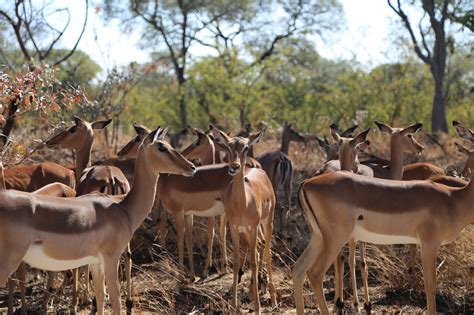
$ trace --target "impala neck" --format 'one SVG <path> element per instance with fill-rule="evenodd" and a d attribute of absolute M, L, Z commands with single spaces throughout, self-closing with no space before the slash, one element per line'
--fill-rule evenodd
<path fill-rule="evenodd" d="M 75 169 L 76 183 L 78 183 L 82 173 L 86 168 L 91 166 L 91 159 L 90 159 L 93 141 L 93 136 L 85 139 L 82 146 L 77 150 L 76 151 L 76 165 Z"/>
<path fill-rule="evenodd" d="M 254 151 L 254 147 L 252 146 L 250 146 L 248 150 L 247 156 L 250 157 L 255 158 Z"/>
<path fill-rule="evenodd" d="M 468 156 L 464 167 L 461 173 L 461 175 L 465 178 L 474 177 L 472 173 L 474 170 L 474 158 L 470 156 Z"/>
<path fill-rule="evenodd" d="M 130 228 L 133 233 L 142 223 L 151 210 L 154 202 L 157 182 L 159 175 L 158 170 L 151 168 L 144 152 L 140 149 L 138 152 L 136 159 L 135 170 L 132 188 L 125 198 L 120 203 L 120 205 L 126 212 L 130 221 Z"/>
<path fill-rule="evenodd" d="M 390 143 L 391 143 L 391 147 L 390 170 L 390 179 L 395 180 L 401 180 L 403 176 L 403 152 L 402 145 L 399 140 L 396 140 L 392 139 Z"/>
<path fill-rule="evenodd" d="M 288 155 L 289 149 L 290 140 L 286 135 L 285 137 L 285 133 L 283 133 L 282 138 L 280 151 L 281 151 L 287 155 Z"/>
<path fill-rule="evenodd" d="M 241 161 L 242 168 L 241 172 L 233 176 L 232 183 L 232 201 L 233 209 L 240 211 L 247 208 L 247 197 L 245 189 L 245 170 L 246 172 L 245 160 Z"/>
<path fill-rule="evenodd" d="M 454 212 L 452 217 L 456 219 L 454 223 L 459 225 L 459 228 L 462 229 L 468 225 L 474 224 L 474 181 L 472 176 L 471 179 L 468 184 L 468 185 L 463 188 L 453 191 L 453 198 L 455 205 L 452 209 Z"/>

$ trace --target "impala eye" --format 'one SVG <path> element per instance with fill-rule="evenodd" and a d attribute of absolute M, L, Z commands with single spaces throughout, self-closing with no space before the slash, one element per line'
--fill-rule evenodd
<path fill-rule="evenodd" d="M 168 152 L 168 150 L 164 144 L 160 142 L 158 144 L 158 148 L 160 152 Z"/>
<path fill-rule="evenodd" d="M 247 144 L 243 149 L 244 152 L 248 150 L 249 148 Z"/>

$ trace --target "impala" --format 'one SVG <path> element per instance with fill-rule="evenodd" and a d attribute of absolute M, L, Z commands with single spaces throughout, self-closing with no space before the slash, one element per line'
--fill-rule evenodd
<path fill-rule="evenodd" d="M 329 142 L 325 135 L 322 139 L 316 136 L 315 136 L 316 141 L 323 150 L 326 156 L 326 162 L 329 161 L 334 160 L 338 160 L 339 155 L 339 146 L 337 142 L 333 143 L 329 143 Z M 330 129 L 332 130 L 334 129 L 340 136 L 345 138 L 352 137 L 352 133 L 357 129 L 358 125 L 355 125 L 343 131 L 339 131 L 336 124 L 331 124 Z"/>
<path fill-rule="evenodd" d="M 11 190 L 0 193 L 0 224 L 2 232 L 0 239 L 0 257 L 6 257 L 0 261 L 0 283 L 3 284 L 22 260 L 36 268 L 55 271 L 71 269 L 90 264 L 97 300 L 97 309 L 99 314 L 103 314 L 104 290 L 104 276 L 108 286 L 110 299 L 114 313 L 121 313 L 120 290 L 117 271 L 120 257 L 134 233 L 149 213 L 154 201 L 156 184 L 160 173 L 171 173 L 192 176 L 196 168 L 163 140 L 166 130 L 158 128 L 145 139 L 138 151 L 133 187 L 127 195 L 119 196 L 111 196 L 100 194 L 91 194 L 68 199 L 38 195 Z M 18 238 L 18 233 L 24 237 Z"/>
<path fill-rule="evenodd" d="M 429 315 L 436 313 L 435 293 L 436 287 L 436 259 L 439 246 L 451 242 L 468 225 L 474 223 L 474 185 L 472 181 L 464 188 L 454 188 L 427 181 L 415 181 L 403 182 L 372 178 L 341 172 L 321 175 L 304 181 L 299 192 L 299 198 L 311 227 L 312 235 L 310 242 L 294 266 L 293 275 L 297 313 L 302 315 L 304 311 L 302 287 L 306 273 L 310 279 L 319 305 L 323 314 L 329 314 L 322 288 L 325 273 L 345 243 L 350 240 L 361 241 L 377 244 L 416 244 L 421 246 L 421 253 L 425 290 Z"/>
<path fill-rule="evenodd" d="M 333 126 L 331 126 L 331 134 L 336 142 L 338 149 L 338 160 L 331 160 L 325 163 L 322 169 L 317 172 L 318 175 L 325 173 L 333 172 L 341 170 L 345 171 L 349 171 L 371 177 L 373 177 L 373 173 L 371 169 L 364 165 L 359 164 L 357 157 L 358 152 L 365 151 L 370 143 L 366 138 L 370 128 L 360 133 L 353 138 L 340 136 Z M 335 293 L 334 300 L 337 307 L 342 310 L 344 305 L 343 302 L 343 267 L 344 259 L 341 251 L 334 262 L 335 272 Z M 349 264 L 352 283 L 353 301 L 354 311 L 359 313 L 359 303 L 357 291 L 357 286 L 355 270 L 355 243 L 352 239 L 349 243 Z M 368 271 L 365 256 L 365 243 L 359 242 L 361 256 L 362 276 L 364 287 L 365 302 L 363 307 L 370 313 L 370 305 L 368 289 Z"/>
<path fill-rule="evenodd" d="M 273 282 L 271 269 L 271 241 L 273 226 L 273 218 L 276 201 L 274 190 L 271 182 L 263 169 L 247 168 L 245 162 L 249 148 L 260 141 L 263 132 L 252 135 L 248 138 L 238 137 L 230 137 L 223 132 L 214 128 L 212 132 L 216 141 L 227 148 L 229 161 L 228 174 L 234 179 L 224 189 L 224 201 L 226 216 L 230 225 L 233 247 L 233 276 L 232 307 L 237 311 L 237 295 L 239 274 L 240 234 L 243 234 L 246 243 L 250 250 L 250 264 L 252 273 L 251 280 L 251 293 L 256 314 L 260 314 L 260 303 L 258 295 L 258 275 L 257 240 L 258 228 L 262 227 L 264 238 L 264 254 L 269 280 L 270 295 L 273 306 L 277 305 L 275 288 Z"/>
<path fill-rule="evenodd" d="M 271 181 L 276 194 L 279 187 L 283 187 L 287 206 L 289 211 L 291 208 L 291 199 L 293 172 L 293 166 L 291 161 L 288 156 L 289 152 L 289 146 L 291 141 L 304 142 L 306 138 L 291 128 L 293 124 L 285 122 L 283 128 L 281 146 L 279 150 L 267 152 L 257 157 L 257 161 L 259 162 Z M 278 225 L 281 229 L 283 225 L 283 209 L 281 203 L 279 203 Z"/>
<path fill-rule="evenodd" d="M 458 149 L 458 151 L 466 155 L 467 157 L 464 168 L 461 172 L 461 176 L 465 177 L 463 178 L 468 178 L 472 177 L 472 174 L 474 170 L 474 150 L 471 150 L 461 145 L 462 144 L 455 143 L 455 144 Z"/>
<path fill-rule="evenodd" d="M 93 130 L 104 129 L 112 120 L 98 121 L 90 123 L 76 116 L 74 118 L 75 124 L 63 131 L 57 134 L 44 143 L 49 147 L 59 147 L 65 149 L 72 149 L 76 150 L 76 159 L 75 172 L 77 193 L 79 196 L 94 192 L 99 192 L 111 195 L 125 194 L 129 192 L 130 187 L 127 179 L 120 169 L 114 166 L 102 165 L 97 165 L 91 166 L 91 151 L 95 135 Z M 130 310 L 133 304 L 131 298 L 131 268 L 132 264 L 130 247 L 127 246 L 125 265 L 127 284 L 127 306 Z M 77 269 L 73 273 L 73 308 L 76 309 L 78 302 L 78 292 L 79 273 Z"/>

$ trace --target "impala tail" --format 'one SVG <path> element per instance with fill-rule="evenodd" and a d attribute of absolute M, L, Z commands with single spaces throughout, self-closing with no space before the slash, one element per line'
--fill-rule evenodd
<path fill-rule="evenodd" d="M 298 199 L 300 207 L 303 211 L 309 224 L 311 228 L 312 232 L 316 233 L 320 232 L 319 226 L 315 215 L 305 192 L 304 185 L 306 182 L 304 181 L 300 186 L 298 194 Z"/>

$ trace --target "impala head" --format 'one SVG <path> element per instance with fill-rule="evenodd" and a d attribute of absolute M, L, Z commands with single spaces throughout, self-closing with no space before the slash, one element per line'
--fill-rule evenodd
<path fill-rule="evenodd" d="M 197 136 L 197 140 L 191 144 L 181 152 L 187 159 L 191 161 L 196 165 L 201 166 L 199 165 L 209 164 L 213 163 L 215 155 L 215 148 L 214 143 L 211 139 L 209 135 L 205 132 L 199 129 L 188 126 L 188 130 L 194 135 Z"/>
<path fill-rule="evenodd" d="M 288 124 L 285 120 L 283 128 L 282 138 L 287 139 L 290 141 L 303 142 L 307 139 L 302 135 L 293 129 L 292 128 L 292 123 L 290 123 Z"/>
<path fill-rule="evenodd" d="M 74 116 L 75 124 L 46 141 L 46 145 L 49 147 L 56 147 L 58 146 L 64 149 L 80 149 L 87 141 L 92 142 L 94 135 L 94 129 L 103 129 L 111 123 L 111 119 L 100 121 L 90 123 L 78 117 Z"/>
<path fill-rule="evenodd" d="M 469 128 L 463 124 L 456 121 L 453 121 L 452 123 L 457 133 L 460 137 L 470 141 L 474 143 L 474 131 Z"/>
<path fill-rule="evenodd" d="M 168 128 L 161 129 L 159 126 L 158 128 L 147 135 L 143 141 L 137 154 L 144 154 L 147 162 L 147 167 L 156 170 L 160 173 L 165 173 L 189 176 L 193 176 L 196 170 L 195 166 L 184 157 L 167 142 L 164 139 Z"/>
<path fill-rule="evenodd" d="M 136 132 L 136 136 L 131 140 L 118 152 L 117 151 L 117 156 L 122 159 L 131 158 L 136 157 L 138 149 L 140 145 L 143 140 L 150 132 L 150 130 L 146 127 L 142 125 L 134 123 L 133 126 Z"/>
<path fill-rule="evenodd" d="M 181 146 L 181 139 L 187 134 L 188 130 L 189 129 L 185 128 L 173 134 L 169 133 L 168 132 L 169 142 L 174 148 L 180 148 Z"/>
<path fill-rule="evenodd" d="M 341 137 L 335 129 L 331 129 L 331 134 L 333 138 L 336 142 L 339 148 L 339 158 L 341 170 L 357 170 L 357 154 L 362 151 L 366 150 L 371 143 L 366 139 L 369 132 L 370 128 L 357 134 L 354 138 L 348 137 Z"/>
<path fill-rule="evenodd" d="M 251 132 L 252 127 L 250 123 L 246 123 L 241 131 L 240 131 L 235 135 L 238 136 L 245 137 L 249 137 Z"/>
<path fill-rule="evenodd" d="M 240 137 L 230 137 L 224 132 L 214 127 L 212 130 L 212 134 L 215 140 L 218 145 L 225 148 L 228 154 L 229 168 L 228 172 L 232 176 L 236 175 L 242 171 L 246 161 L 247 155 L 249 148 L 260 141 L 263 135 L 262 131 L 257 132 L 259 133 L 251 134 L 248 138 Z"/>
<path fill-rule="evenodd" d="M 317 142 L 324 151 L 326 155 L 327 161 L 331 160 L 335 160 L 338 159 L 339 153 L 339 146 L 337 140 L 335 143 L 331 143 L 330 144 L 325 135 L 323 139 L 316 137 Z M 338 133 L 339 136 L 342 137 L 347 138 L 352 137 L 352 133 L 358 128 L 358 125 L 355 125 L 339 133 L 339 129 L 337 125 L 338 124 L 333 123 L 330 126 L 331 135 L 333 132 L 333 130 Z"/>
<path fill-rule="evenodd" d="M 374 122 L 381 131 L 390 134 L 391 138 L 391 147 L 395 146 L 401 148 L 403 152 L 419 154 L 423 151 L 424 147 L 414 138 L 413 134 L 417 132 L 423 125 L 421 123 L 417 123 L 404 128 L 393 128 L 388 125 L 381 122 Z"/>

